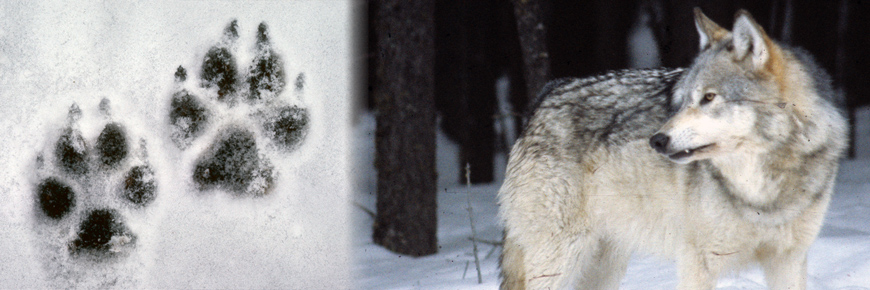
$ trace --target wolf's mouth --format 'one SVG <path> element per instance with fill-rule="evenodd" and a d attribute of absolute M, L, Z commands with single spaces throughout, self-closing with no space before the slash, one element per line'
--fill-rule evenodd
<path fill-rule="evenodd" d="M 676 153 L 672 154 L 668 156 L 670 159 L 675 160 L 686 158 L 691 156 L 697 151 L 705 149 L 714 145 L 715 144 L 708 144 L 695 148 L 682 150 Z"/>

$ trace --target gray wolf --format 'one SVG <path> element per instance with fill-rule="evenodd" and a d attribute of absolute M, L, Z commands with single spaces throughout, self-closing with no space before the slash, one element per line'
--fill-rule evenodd
<path fill-rule="evenodd" d="M 505 229 L 505 243 L 501 258 L 502 289 L 617 289 L 633 252 L 640 251 L 676 260 L 679 279 L 678 289 L 713 289 L 720 275 L 754 264 L 761 265 L 770 289 L 805 289 L 807 270 L 806 254 L 819 231 L 832 194 L 836 171 L 847 141 L 845 117 L 834 107 L 830 77 L 803 51 L 771 40 L 748 12 L 738 11 L 732 32 L 721 27 L 695 9 L 695 21 L 700 37 L 700 51 L 691 67 L 684 69 L 629 70 L 583 79 L 565 79 L 552 82 L 544 89 L 523 133 L 511 150 L 505 180 L 498 194 L 499 217 Z"/>

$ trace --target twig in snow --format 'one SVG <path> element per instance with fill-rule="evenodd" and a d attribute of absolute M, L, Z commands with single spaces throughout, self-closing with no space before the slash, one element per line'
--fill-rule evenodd
<path fill-rule="evenodd" d="M 359 203 L 355 201 L 352 203 L 357 207 L 364 211 L 366 213 L 372 218 L 376 218 L 376 213 Z"/>
<path fill-rule="evenodd" d="M 481 239 L 476 239 L 477 242 L 486 244 L 498 247 L 499 246 L 503 246 L 504 242 L 502 241 L 496 241 Z M 475 239 L 469 238 L 469 240 L 473 240 Z"/>
<path fill-rule="evenodd" d="M 491 256 L 498 247 L 499 246 L 493 246 L 489 252 L 485 255 L 484 259 L 487 259 L 491 257 Z"/>
<path fill-rule="evenodd" d="M 478 281 L 479 284 L 482 284 L 482 276 L 480 268 L 480 264 L 478 255 L 478 251 L 475 226 L 473 218 L 473 213 L 471 204 L 470 199 L 470 163 L 466 163 L 466 168 L 467 195 L 467 209 L 469 213 L 469 219 L 472 233 L 472 237 L 473 251 L 477 273 Z"/>

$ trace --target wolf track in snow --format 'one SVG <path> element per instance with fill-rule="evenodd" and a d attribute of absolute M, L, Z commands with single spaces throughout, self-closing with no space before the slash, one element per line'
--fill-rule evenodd
<path fill-rule="evenodd" d="M 70 107 L 66 125 L 58 131 L 58 138 L 38 154 L 36 160 L 37 180 L 34 186 L 35 224 L 36 240 L 41 247 L 49 276 L 59 281 L 61 288 L 85 283 L 83 277 L 103 277 L 94 282 L 96 287 L 123 286 L 128 279 L 113 277 L 118 273 L 105 264 L 123 260 L 135 251 L 139 237 L 128 227 L 127 219 L 131 217 L 142 217 L 156 198 L 157 181 L 147 155 L 145 139 L 133 139 L 124 124 L 112 117 L 109 100 L 104 98 L 99 105 L 100 116 L 97 122 L 102 128 L 97 136 L 83 136 L 79 120 L 82 116 L 82 110 L 75 103 Z M 82 271 L 109 271 L 99 275 L 79 275 Z"/>
<path fill-rule="evenodd" d="M 198 190 L 218 189 L 239 196 L 262 196 L 268 194 L 273 186 L 276 173 L 267 154 L 263 154 L 263 146 L 272 146 L 280 152 L 287 153 L 294 151 L 304 140 L 308 131 L 309 112 L 301 103 L 305 75 L 301 73 L 295 78 L 293 95 L 299 105 L 291 104 L 283 93 L 287 82 L 283 59 L 272 47 L 267 24 L 261 23 L 258 27 L 252 51 L 254 57 L 241 68 L 237 61 L 239 36 L 238 22 L 233 19 L 224 30 L 221 41 L 207 51 L 198 70 L 198 82 L 188 81 L 188 71 L 182 66 L 178 67 L 175 74 L 176 85 L 171 100 L 169 116 L 171 138 L 178 148 L 197 157 L 190 175 L 194 184 Z"/>

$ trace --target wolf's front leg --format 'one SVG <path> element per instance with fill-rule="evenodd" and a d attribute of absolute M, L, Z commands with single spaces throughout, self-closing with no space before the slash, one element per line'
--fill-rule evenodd
<path fill-rule="evenodd" d="M 580 280 L 574 288 L 578 290 L 618 290 L 620 283 L 627 270 L 628 263 L 631 256 L 631 252 L 609 238 L 604 238 L 599 241 L 597 250 L 590 260 L 588 260 L 586 265 L 581 266 Z"/>
<path fill-rule="evenodd" d="M 676 290 L 711 290 L 715 288 L 717 280 L 724 267 L 725 261 L 720 255 L 710 254 L 705 254 L 700 248 L 687 245 L 678 258 L 678 269 L 679 283 Z"/>
<path fill-rule="evenodd" d="M 806 251 L 793 250 L 782 253 L 772 254 L 763 258 L 762 263 L 768 288 L 774 290 L 802 290 L 806 289 L 806 278 L 807 270 Z"/>

